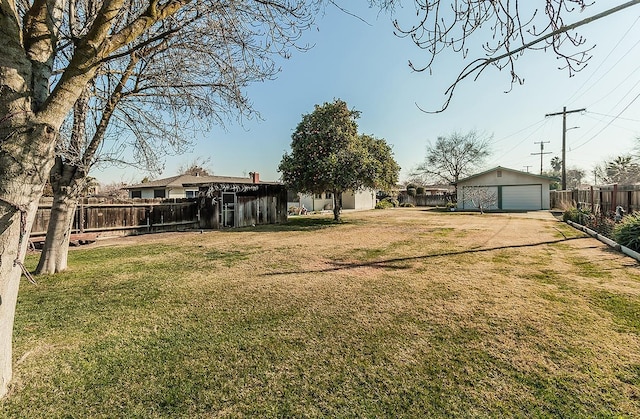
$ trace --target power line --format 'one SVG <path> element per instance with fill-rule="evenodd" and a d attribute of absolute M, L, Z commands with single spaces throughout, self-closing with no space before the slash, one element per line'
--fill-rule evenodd
<path fill-rule="evenodd" d="M 567 99 L 567 103 L 572 104 L 571 100 L 575 97 L 575 101 L 581 97 L 589 91 L 587 90 L 577 96 L 576 95 L 579 91 L 583 89 L 587 84 L 595 75 L 602 66 L 606 63 L 608 59 L 626 37 L 640 19 L 640 15 L 631 25 L 616 44 L 598 66 L 578 89 L 576 89 L 575 93 Z M 640 42 L 639 40 L 621 57 L 610 68 L 614 68 L 621 60 L 625 58 L 627 54 L 637 46 Z M 600 76 L 593 84 L 597 83 L 608 74 L 608 70 Z"/>
<path fill-rule="evenodd" d="M 637 73 L 640 68 L 640 64 L 639 66 L 632 70 L 629 75 L 620 81 L 616 86 L 609 90 L 610 91 L 595 102 L 592 103 L 588 106 L 593 106 L 597 104 L 605 99 L 611 95 L 621 86 L 628 80 L 633 76 L 637 76 L 638 73 Z M 637 82 L 636 85 L 638 84 Z"/>
<path fill-rule="evenodd" d="M 494 143 L 497 143 L 507 139 L 516 135 L 530 128 L 543 123 L 547 122 L 547 120 L 546 119 L 542 119 L 532 124 L 513 133 L 503 137 L 498 140 L 495 140 Z"/>
<path fill-rule="evenodd" d="M 590 114 L 607 117 L 614 118 L 617 116 L 605 114 L 589 111 L 585 111 L 585 114 L 588 116 Z M 636 119 L 629 118 L 617 117 L 617 119 L 619 119 L 634 122 L 640 122 L 640 120 Z"/>
<path fill-rule="evenodd" d="M 620 112 L 599 131 L 594 135 L 586 141 L 573 148 L 574 150 L 581 147 L 585 145 L 591 141 L 604 131 L 607 128 L 623 113 L 640 97 L 640 93 L 634 97 Z"/>
<path fill-rule="evenodd" d="M 523 143 L 528 140 L 543 127 L 539 127 L 539 128 L 535 130 L 525 137 L 519 142 L 499 156 L 493 159 L 494 162 L 497 162 L 505 156 L 511 152 Z M 539 124 L 545 125 L 549 123 L 549 119 L 544 119 L 537 122 L 527 127 L 522 129 L 511 135 L 506 137 L 503 137 L 500 141 L 515 135 L 528 129 L 536 125 L 541 125 Z"/>

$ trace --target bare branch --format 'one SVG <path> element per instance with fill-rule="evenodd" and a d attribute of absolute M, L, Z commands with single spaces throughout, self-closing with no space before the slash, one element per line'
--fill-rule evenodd
<path fill-rule="evenodd" d="M 418 106 L 423 112 L 436 113 L 444 111 L 448 107 L 458 83 L 472 76 L 477 79 L 484 70 L 492 65 L 500 70 L 508 68 L 511 76 L 511 86 L 525 82 L 516 72 L 515 60 L 527 50 L 550 49 L 565 62 L 561 69 L 567 69 L 570 76 L 584 68 L 590 58 L 590 52 L 593 47 L 584 47 L 586 40 L 573 32 L 577 28 L 640 3 L 640 0 L 630 1 L 569 25 L 564 24 L 564 15 L 576 11 L 581 11 L 590 5 L 584 0 L 545 0 L 544 14 L 527 4 L 528 10 L 522 9 L 523 4 L 517 1 L 500 1 L 466 0 L 451 2 L 439 0 L 414 0 L 418 14 L 418 23 L 406 29 L 402 28 L 398 20 L 394 21 L 397 36 L 408 37 L 420 48 L 428 51 L 429 57 L 425 65 L 418 67 L 412 62 L 408 63 L 414 71 L 432 71 L 436 56 L 446 49 L 461 53 L 464 59 L 468 56 L 470 48 L 467 44 L 469 40 L 476 37 L 476 33 L 488 27 L 491 33 L 490 40 L 482 44 L 486 57 L 474 59 L 461 70 L 454 81 L 445 92 L 446 98 L 442 108 L 436 111 L 426 111 Z M 566 51 L 570 48 L 582 48 L 574 52 Z"/>

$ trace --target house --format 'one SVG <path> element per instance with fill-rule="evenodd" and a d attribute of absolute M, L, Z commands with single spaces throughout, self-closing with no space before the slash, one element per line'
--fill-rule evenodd
<path fill-rule="evenodd" d="M 457 209 L 478 209 L 478 192 L 482 191 L 485 198 L 490 196 L 489 205 L 484 204 L 484 209 L 515 210 L 544 210 L 550 208 L 550 199 L 549 186 L 555 179 L 499 166 L 457 181 Z"/>
<path fill-rule="evenodd" d="M 199 186 L 214 183 L 254 183 L 254 178 L 257 174 L 259 180 L 259 174 L 252 172 L 250 178 L 236 177 L 193 175 L 185 174 L 151 181 L 125 187 L 124 189 L 129 190 L 129 198 L 141 198 L 145 199 L 162 198 L 176 199 L 183 198 L 197 198 L 200 191 Z"/>
<path fill-rule="evenodd" d="M 326 192 L 315 194 L 303 194 L 299 195 L 294 192 L 289 192 L 288 207 L 295 207 L 304 206 L 307 210 L 312 211 L 333 210 L 334 198 L 332 192 L 326 191 Z M 359 210 L 374 209 L 376 202 L 376 194 L 374 190 L 368 189 L 357 191 L 346 191 L 342 193 L 342 209 L 354 209 Z"/>
<path fill-rule="evenodd" d="M 201 228 L 243 227 L 264 224 L 283 223 L 287 221 L 287 192 L 285 186 L 278 182 L 269 182 L 261 181 L 257 172 L 251 172 L 249 177 L 207 176 L 181 175 L 149 182 L 128 186 L 130 198 L 199 198 L 199 220 Z"/>

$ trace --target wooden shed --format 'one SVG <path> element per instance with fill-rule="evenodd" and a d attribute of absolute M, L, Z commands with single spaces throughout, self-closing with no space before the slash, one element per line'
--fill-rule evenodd
<path fill-rule="evenodd" d="M 244 227 L 265 224 L 287 223 L 287 190 L 283 184 L 276 182 L 260 182 L 257 173 L 252 173 L 251 179 L 237 178 L 233 179 L 228 178 L 223 181 L 206 184 L 198 184 L 199 190 L 200 214 L 200 227 L 207 228 Z"/>

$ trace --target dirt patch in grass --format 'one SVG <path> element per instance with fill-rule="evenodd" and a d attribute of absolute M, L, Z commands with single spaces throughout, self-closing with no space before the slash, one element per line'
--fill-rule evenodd
<path fill-rule="evenodd" d="M 105 241 L 71 252 L 69 273 L 40 278 L 40 285 L 21 287 L 15 338 L 16 377 L 11 396 L 0 404 L 5 416 L 133 416 L 155 417 L 322 416 L 623 416 L 640 416 L 640 340 L 637 318 L 640 302 L 640 272 L 636 262 L 554 219 L 549 213 L 496 214 L 444 213 L 407 209 L 345 213 L 343 224 L 333 224 L 328 217 L 311 216 L 287 225 L 219 231 L 158 234 Z"/>

